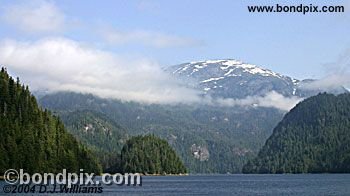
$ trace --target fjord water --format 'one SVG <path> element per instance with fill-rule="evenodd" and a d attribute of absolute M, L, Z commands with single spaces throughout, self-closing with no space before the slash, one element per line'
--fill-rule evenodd
<path fill-rule="evenodd" d="M 329 195 L 350 195 L 350 174 L 283 174 L 279 175 L 259 174 L 241 174 L 236 175 L 201 175 L 179 176 L 142 176 L 142 186 L 120 186 L 116 185 L 104 186 L 102 195 L 150 195 L 206 195 L 213 195 L 217 196 L 226 195 L 306 195 L 310 196 Z M 5 184 L 5 181 L 0 181 L 1 190 Z M 61 194 L 49 194 L 52 195 L 69 195 L 60 193 Z M 0 191 L 0 195 L 6 194 Z M 80 196 L 85 194 L 76 194 Z"/>
<path fill-rule="evenodd" d="M 241 175 L 202 175 L 180 176 L 145 176 L 142 180 L 142 187 L 126 186 L 105 186 L 103 192 L 104 194 L 115 195 L 217 195 L 215 196 L 224 195 L 313 195 L 317 196 L 322 195 L 350 195 L 350 174 L 291 174 L 271 175 L 255 174 L 249 175 L 243 174 Z"/>
<path fill-rule="evenodd" d="M 217 195 L 215 196 L 224 195 L 316 195 L 350 195 L 350 174 L 313 174 L 267 175 L 257 174 L 247 175 L 205 175 L 183 176 L 145 176 L 142 180 L 142 187 L 124 186 L 114 186 L 104 187 L 103 194 L 118 195 Z"/>

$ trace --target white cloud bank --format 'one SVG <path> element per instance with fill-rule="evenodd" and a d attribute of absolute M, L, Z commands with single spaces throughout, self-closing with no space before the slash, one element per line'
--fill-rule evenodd
<path fill-rule="evenodd" d="M 341 54 L 335 62 L 325 64 L 326 72 L 327 70 L 327 75 L 319 80 L 315 80 L 315 81 L 305 84 L 300 88 L 302 88 L 310 90 L 320 90 L 318 89 L 327 90 L 325 91 L 330 90 L 341 87 L 350 88 L 350 49 L 347 50 Z"/>
<path fill-rule="evenodd" d="M 64 15 L 54 3 L 50 1 L 51 2 L 40 0 L 33 0 L 35 1 L 30 1 L 20 4 L 14 4 L 3 8 L 4 12 L 2 15 L 2 19 L 9 24 L 22 31 L 30 33 L 45 33 L 60 32 L 64 27 L 65 19 Z"/>
<path fill-rule="evenodd" d="M 276 108 L 281 110 L 288 111 L 301 101 L 302 101 L 302 98 L 294 96 L 290 97 L 286 97 L 274 91 L 272 91 L 263 96 L 249 96 L 243 99 L 232 99 L 228 98 L 224 99 L 219 99 L 215 101 L 220 105 L 225 106 L 250 106 L 269 107 Z"/>
<path fill-rule="evenodd" d="M 257 105 L 263 107 L 272 107 L 284 110 L 290 110 L 300 99 L 294 97 L 287 98 L 275 92 L 271 92 L 262 97 L 248 97 L 244 99 L 214 99 L 210 97 L 201 97 L 199 91 L 184 87 L 186 85 L 181 84 L 164 73 L 159 65 L 153 62 L 146 60 L 132 60 L 123 58 L 109 52 L 87 47 L 75 41 L 63 38 L 48 38 L 33 42 L 20 42 L 12 40 L 7 40 L 0 42 L 0 64 L 7 66 L 10 72 L 16 73 L 20 78 L 34 90 L 44 89 L 52 92 L 59 91 L 70 91 L 86 93 L 91 93 L 106 98 L 114 98 L 126 101 L 136 101 L 146 103 L 171 104 L 181 103 L 188 104 L 203 104 L 225 106 L 248 106 Z"/>
<path fill-rule="evenodd" d="M 334 73 L 330 74 L 323 78 L 319 80 L 311 81 L 313 82 L 307 83 L 302 85 L 301 88 L 309 90 L 323 90 L 325 91 L 335 89 L 340 87 L 344 87 L 346 88 L 350 87 L 350 73 L 345 73 Z"/>
<path fill-rule="evenodd" d="M 8 66 L 9 70 L 19 75 L 35 89 L 48 89 L 52 91 L 68 90 L 95 94 L 102 97 L 117 98 L 124 100 L 134 100 L 143 102 L 162 103 L 193 102 L 198 102 L 199 98 L 196 91 L 182 87 L 177 82 L 173 81 L 163 73 L 160 67 L 156 64 L 146 60 L 132 60 L 124 59 L 105 51 L 85 47 L 77 42 L 68 39 L 60 38 L 51 38 L 42 40 L 35 42 L 19 42 L 11 40 L 3 41 L 0 47 L 0 63 L 4 65 Z"/>

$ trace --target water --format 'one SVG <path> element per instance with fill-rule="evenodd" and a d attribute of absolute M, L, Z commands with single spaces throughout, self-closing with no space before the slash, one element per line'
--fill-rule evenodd
<path fill-rule="evenodd" d="M 217 196 L 226 195 L 312 195 L 350 195 L 350 174 L 299 174 L 295 175 L 203 175 L 181 176 L 144 176 L 142 179 L 142 186 L 122 186 L 112 185 L 103 187 L 103 195 L 213 195 Z M 0 185 L 1 189 L 4 186 L 5 182 L 1 180 Z M 60 196 L 65 194 L 56 194 Z"/>

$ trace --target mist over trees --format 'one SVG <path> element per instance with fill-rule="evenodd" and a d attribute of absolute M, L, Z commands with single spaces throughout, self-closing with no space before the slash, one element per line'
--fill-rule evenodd
<path fill-rule="evenodd" d="M 79 172 L 79 169 L 83 169 L 87 172 L 93 172 L 97 174 L 101 172 L 101 168 L 96 159 L 87 148 L 79 143 L 71 134 L 67 133 L 63 124 L 59 118 L 52 115 L 50 111 L 39 108 L 35 97 L 30 93 L 29 89 L 20 83 L 19 79 L 15 80 L 9 76 L 5 68 L 2 68 L 0 74 L 0 158 L 0 172 L 4 172 L 8 169 L 24 169 L 27 173 L 44 172 L 61 172 L 63 168 L 71 172 Z"/>
<path fill-rule="evenodd" d="M 335 96 L 331 94 L 321 94 L 307 99 L 300 103 L 286 115 L 274 130 L 272 136 L 268 139 L 256 158 L 248 162 L 243 169 L 243 173 L 321 173 L 325 172 L 330 173 L 339 173 L 350 172 L 350 93 Z"/>

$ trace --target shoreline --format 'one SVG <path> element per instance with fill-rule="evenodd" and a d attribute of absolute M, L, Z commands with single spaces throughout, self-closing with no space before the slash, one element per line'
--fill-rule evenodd
<path fill-rule="evenodd" d="M 290 173 L 272 174 L 251 173 L 247 174 L 242 173 L 232 174 L 195 174 L 191 174 L 187 173 L 183 174 L 145 174 L 139 173 L 141 177 L 142 176 L 180 176 L 222 176 L 226 175 L 228 176 L 239 175 L 244 176 L 244 175 L 248 176 L 255 175 L 262 175 L 260 176 L 267 175 L 304 175 L 327 174 L 341 174 L 350 175 L 350 173 Z M 5 179 L 3 175 L 0 175 L 0 181 L 4 181 Z M 108 173 L 103 173 L 101 174 L 95 176 L 101 176 Z M 109 175 L 113 175 L 115 174 L 111 174 Z"/>
<path fill-rule="evenodd" d="M 183 174 L 141 174 L 141 176 L 189 176 L 189 174 L 187 173 Z"/>
<path fill-rule="evenodd" d="M 141 176 L 187 176 L 191 175 L 189 173 L 181 174 L 150 174 L 136 173 L 132 173 L 135 174 L 139 174 Z M 101 176 L 108 173 L 103 173 L 97 176 Z M 108 174 L 113 175 L 117 173 L 111 174 L 113 173 L 111 173 Z"/>

